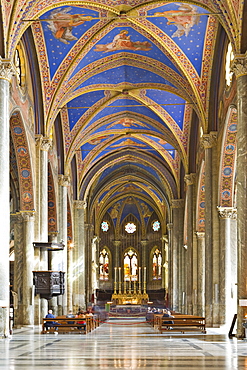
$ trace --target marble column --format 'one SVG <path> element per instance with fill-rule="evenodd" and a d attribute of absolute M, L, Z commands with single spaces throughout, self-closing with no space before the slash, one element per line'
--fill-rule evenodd
<path fill-rule="evenodd" d="M 79 308 L 86 309 L 85 298 L 86 293 L 85 288 L 85 229 L 84 221 L 85 217 L 86 201 L 76 200 L 74 202 L 74 234 L 73 232 L 74 238 L 74 277 L 73 292 L 74 290 L 73 301 L 74 311 L 76 312 Z"/>
<path fill-rule="evenodd" d="M 48 152 L 51 146 L 51 142 L 50 138 L 44 137 L 41 135 L 37 135 L 36 138 L 36 194 L 37 199 L 36 206 L 36 213 L 35 222 L 34 237 L 36 241 L 48 242 Z M 48 308 L 48 304 L 47 299 L 41 298 L 39 303 L 39 298 L 35 296 L 35 324 L 40 324 L 42 319 L 47 313 Z M 35 248 L 35 257 L 36 263 L 34 267 L 35 270 L 48 271 L 48 252 L 45 250 L 38 250 L 38 248 Z"/>
<path fill-rule="evenodd" d="M 56 251 L 49 251 L 48 254 L 48 270 L 55 271 L 59 271 L 59 265 L 58 252 Z M 51 309 L 52 309 L 54 315 L 57 316 L 58 314 L 58 301 L 57 296 L 52 298 L 51 298 L 48 303 L 48 308 Z M 48 236 L 49 242 L 56 243 L 57 243 L 57 239 L 58 233 L 57 231 L 55 232 L 49 232 Z"/>
<path fill-rule="evenodd" d="M 172 300 L 172 259 L 172 252 L 171 254 L 172 248 L 172 231 L 173 225 L 172 223 L 168 223 L 167 225 L 168 243 L 168 253 L 167 257 L 168 261 L 168 288 L 166 297 L 167 299 L 167 307 L 169 307 L 170 308 Z"/>
<path fill-rule="evenodd" d="M 208 326 L 212 326 L 213 322 L 213 298 L 214 294 L 213 273 L 213 216 L 212 207 L 213 203 L 212 198 L 212 191 L 213 187 L 212 180 L 212 148 L 216 143 L 216 135 L 217 134 L 213 133 L 202 135 L 201 142 L 204 147 L 205 153 L 205 262 L 205 315 L 206 321 Z"/>
<path fill-rule="evenodd" d="M 148 289 L 149 277 L 149 259 L 147 257 L 147 253 L 148 241 L 146 240 L 141 240 L 141 244 L 142 256 L 142 271 L 143 273 L 145 266 L 146 268 L 146 279 L 147 287 Z"/>
<path fill-rule="evenodd" d="M 1 284 L 0 285 L 0 336 L 5 337 L 9 337 L 9 246 L 10 224 L 9 190 L 9 175 L 10 171 L 9 164 L 9 107 L 10 85 L 13 71 L 12 66 L 10 61 L 0 57 L 0 113 L 1 111 L 0 120 L 0 174 L 1 172 L 0 181 L 0 193 L 1 215 L 0 229 L 1 241 L 0 277 Z"/>
<path fill-rule="evenodd" d="M 238 114 L 237 137 L 237 166 L 236 170 L 237 178 L 237 211 L 238 215 L 237 220 L 237 227 L 238 263 L 238 313 L 237 311 L 238 319 L 238 325 L 237 334 L 240 338 L 244 336 L 244 328 L 241 326 L 245 315 L 247 315 L 247 306 L 242 305 L 243 300 L 247 300 L 247 251 L 246 247 L 247 243 L 247 194 L 246 190 L 247 186 L 247 112 L 247 51 L 245 54 L 239 55 L 235 55 L 232 65 L 232 69 L 236 77 L 237 85 L 237 108 Z"/>
<path fill-rule="evenodd" d="M 114 251 L 114 266 L 112 267 L 122 267 L 122 261 L 120 259 L 120 251 L 121 241 L 119 240 L 115 240 L 113 241 Z"/>
<path fill-rule="evenodd" d="M 219 214 L 220 220 L 220 235 L 221 245 L 220 258 L 221 256 L 220 265 L 221 266 L 220 273 L 220 324 L 226 324 L 228 328 L 230 327 L 233 317 L 237 312 L 237 297 L 235 291 L 235 285 L 237 281 L 237 272 L 236 268 L 237 262 L 237 245 L 236 241 L 237 211 L 235 208 L 229 207 L 218 207 Z"/>
<path fill-rule="evenodd" d="M 94 235 L 92 242 L 92 270 L 91 274 L 92 276 L 92 292 L 94 299 L 95 300 L 91 303 L 96 303 L 96 291 L 99 287 L 98 283 L 99 275 L 98 263 L 99 247 L 99 237 Z"/>
<path fill-rule="evenodd" d="M 59 175 L 58 180 L 58 223 L 59 227 L 58 234 L 58 238 L 59 244 L 62 240 L 65 246 L 63 251 L 59 251 L 60 264 L 59 265 L 61 271 L 65 272 L 65 291 L 64 295 L 58 297 L 58 311 L 59 315 L 67 314 L 68 310 L 67 305 L 68 295 L 67 278 L 68 280 L 67 271 L 67 255 L 68 251 L 67 246 L 67 199 L 68 190 L 67 189 L 70 184 L 70 177 L 63 175 Z"/>
<path fill-rule="evenodd" d="M 205 233 L 203 232 L 196 232 L 197 240 L 197 255 L 198 259 L 197 264 L 198 268 L 197 269 L 197 315 L 205 317 Z"/>
<path fill-rule="evenodd" d="M 181 246 L 182 240 L 183 230 L 182 215 L 184 211 L 184 200 L 180 199 L 176 199 L 171 202 L 172 217 L 173 225 L 171 238 L 172 236 L 171 252 L 171 269 L 172 273 L 171 282 L 172 280 L 171 290 L 172 294 L 171 295 L 172 299 L 171 302 L 171 306 L 172 310 L 178 312 L 179 308 L 179 251 Z"/>
<path fill-rule="evenodd" d="M 87 307 L 91 302 L 92 296 L 92 242 L 94 235 L 94 225 L 90 224 L 86 224 L 85 227 L 85 241 L 86 245 L 85 249 L 86 259 L 86 302 Z"/>
<path fill-rule="evenodd" d="M 34 301 L 33 278 L 34 252 L 33 242 L 34 238 L 34 212 L 21 211 L 21 215 L 23 219 L 23 273 L 22 271 L 23 283 L 22 306 L 23 307 L 22 314 L 23 314 L 22 321 L 22 325 L 34 325 Z"/>
<path fill-rule="evenodd" d="M 194 269 L 193 262 L 193 199 L 194 191 L 195 177 L 196 179 L 194 172 L 185 176 L 184 180 L 186 184 L 186 198 L 187 208 L 186 206 L 187 218 L 187 233 L 186 265 L 186 314 L 193 314 L 193 267 Z"/>

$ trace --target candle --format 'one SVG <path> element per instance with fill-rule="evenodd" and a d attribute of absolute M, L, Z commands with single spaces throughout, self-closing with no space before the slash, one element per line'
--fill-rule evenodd
<path fill-rule="evenodd" d="M 146 267 L 144 267 L 144 282 L 146 282 Z"/>
<path fill-rule="evenodd" d="M 141 282 L 141 267 L 139 267 L 139 282 Z"/>
<path fill-rule="evenodd" d="M 119 282 L 121 282 L 121 267 L 119 267 Z"/>
<path fill-rule="evenodd" d="M 117 279 L 117 267 L 114 268 L 115 271 L 114 278 L 115 283 Z"/>

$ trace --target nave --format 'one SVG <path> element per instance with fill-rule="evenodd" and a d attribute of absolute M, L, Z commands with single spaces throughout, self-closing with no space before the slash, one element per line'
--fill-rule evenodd
<path fill-rule="evenodd" d="M 12 339 L 6 340 L 0 340 L 0 369 L 16 370 L 25 369 L 38 369 L 42 370 L 50 368 L 57 370 L 65 369 L 69 370 L 120 369 L 150 369 L 155 370 L 168 368 L 173 369 L 198 369 L 202 370 L 210 368 L 215 370 L 219 369 L 230 370 L 247 368 L 247 345 L 246 340 L 229 339 L 225 334 L 221 334 L 218 329 L 207 329 L 207 334 L 180 334 L 176 333 L 158 334 L 146 323 L 141 318 L 133 320 L 111 320 L 90 333 L 86 335 L 76 335 L 60 334 L 56 336 L 52 334 L 48 335 L 41 335 L 37 326 L 35 329 L 25 328 L 14 332 Z"/>

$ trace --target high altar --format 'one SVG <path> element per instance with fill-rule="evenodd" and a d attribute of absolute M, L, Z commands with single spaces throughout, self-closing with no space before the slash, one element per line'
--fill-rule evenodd
<path fill-rule="evenodd" d="M 123 282 L 121 280 L 121 267 L 119 267 L 119 280 L 117 283 L 117 268 L 115 266 L 115 269 L 114 292 L 111 299 L 113 304 L 118 305 L 130 305 L 128 304 L 137 305 L 144 305 L 148 303 L 149 299 L 148 295 L 146 292 L 146 267 L 144 267 L 143 278 L 143 287 L 141 280 L 141 268 L 139 268 L 139 275 L 129 275 L 128 279 L 125 278 Z"/>

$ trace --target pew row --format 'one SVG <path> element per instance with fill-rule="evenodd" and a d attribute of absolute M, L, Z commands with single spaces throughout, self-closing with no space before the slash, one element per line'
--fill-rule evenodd
<path fill-rule="evenodd" d="M 65 316 L 57 316 L 54 320 L 54 318 L 49 319 L 47 318 L 43 318 L 42 329 L 41 333 L 44 334 L 57 332 L 60 333 L 73 333 L 86 334 L 97 328 L 99 325 L 99 320 L 96 316 L 86 315 L 84 317 L 72 318 L 68 318 L 64 315 Z M 49 322 L 54 323 L 56 324 L 51 324 L 52 326 L 48 328 L 46 326 Z"/>
<path fill-rule="evenodd" d="M 192 315 L 184 315 L 180 314 L 178 315 L 174 315 L 174 317 L 170 318 L 171 317 L 163 318 L 162 315 L 158 314 L 159 315 L 154 315 L 153 325 L 155 329 L 159 330 L 160 334 L 161 333 L 165 331 L 178 331 L 182 333 L 187 332 L 199 331 L 205 334 L 206 332 L 206 328 L 205 317 L 198 316 Z"/>

